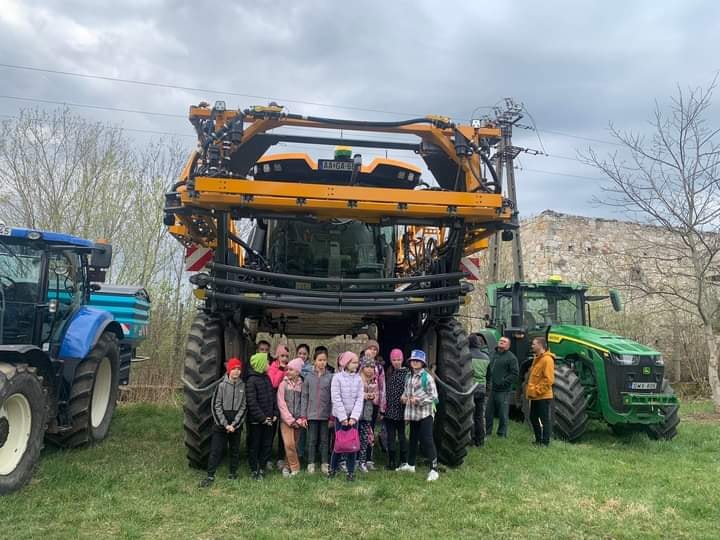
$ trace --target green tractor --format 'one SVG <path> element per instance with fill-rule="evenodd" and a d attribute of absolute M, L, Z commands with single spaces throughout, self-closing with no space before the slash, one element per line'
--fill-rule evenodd
<path fill-rule="evenodd" d="M 609 296 L 589 296 L 587 285 L 563 283 L 559 277 L 554 276 L 545 282 L 494 283 L 487 286 L 487 298 L 491 311 L 486 329 L 480 332 L 491 351 L 501 336 L 508 336 L 520 364 L 520 374 L 523 381 L 532 360 L 530 341 L 537 336 L 545 336 L 551 351 L 556 357 L 554 393 L 554 434 L 570 442 L 580 439 L 586 430 L 588 419 L 593 418 L 605 421 L 616 435 L 645 431 L 653 439 L 671 439 L 676 436 L 679 422 L 678 400 L 664 375 L 664 361 L 658 351 L 631 340 L 591 326 L 589 303 L 610 298 L 615 312 L 623 309 L 618 291 L 611 290 Z M 526 412 L 527 404 L 522 391 L 524 385 L 518 386 L 513 405 Z"/>

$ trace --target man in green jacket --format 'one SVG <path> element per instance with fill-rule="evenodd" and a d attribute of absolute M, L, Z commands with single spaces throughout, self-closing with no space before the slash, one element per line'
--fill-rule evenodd
<path fill-rule="evenodd" d="M 469 334 L 469 345 L 472 362 L 473 378 L 476 385 L 474 392 L 473 439 L 474 446 L 483 446 L 485 437 L 485 406 L 486 386 L 487 370 L 489 363 L 489 355 L 481 348 L 484 344 L 482 338 L 477 334 Z"/>
<path fill-rule="evenodd" d="M 489 392 L 485 416 L 487 437 L 492 434 L 495 414 L 500 419 L 497 433 L 498 437 L 507 437 L 507 431 L 509 419 L 509 398 L 513 384 L 517 382 L 519 371 L 517 358 L 510 350 L 510 340 L 506 337 L 501 337 L 495 350 L 491 355 L 487 373 L 487 388 Z"/>

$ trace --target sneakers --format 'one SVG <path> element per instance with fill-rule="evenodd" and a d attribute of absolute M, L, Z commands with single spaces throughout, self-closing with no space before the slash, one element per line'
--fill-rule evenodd
<path fill-rule="evenodd" d="M 358 470 L 363 473 L 368 473 L 368 468 L 366 463 L 362 463 L 362 461 L 358 466 Z"/>
<path fill-rule="evenodd" d="M 346 480 L 346 481 L 350 482 L 354 482 L 355 481 L 355 477 L 354 473 L 347 473 Z"/>
<path fill-rule="evenodd" d="M 268 472 L 273 470 L 273 465 L 272 461 L 267 461 L 266 465 L 266 469 Z"/>
<path fill-rule="evenodd" d="M 238 476 L 236 472 L 230 472 L 228 476 L 228 480 L 237 480 L 238 478 Z"/>
<path fill-rule="evenodd" d="M 289 468 L 285 467 L 282 468 L 282 473 L 283 477 L 289 477 L 291 473 Z"/>
<path fill-rule="evenodd" d="M 431 469 L 427 477 L 427 481 L 430 482 L 436 481 L 439 477 L 439 474 L 437 470 L 433 469 Z"/>
<path fill-rule="evenodd" d="M 207 476 L 206 478 L 201 481 L 199 485 L 201 488 L 205 488 L 209 487 L 214 483 L 215 477 L 216 476 Z"/>
<path fill-rule="evenodd" d="M 407 463 L 402 463 L 396 470 L 396 471 L 403 472 L 410 472 L 414 473 L 415 471 L 415 466 L 412 466 Z"/>
<path fill-rule="evenodd" d="M 316 467 L 314 463 L 312 463 L 307 465 L 307 473 L 310 474 L 314 474 L 316 470 Z M 324 472 L 326 472 L 325 470 Z"/>
<path fill-rule="evenodd" d="M 298 476 L 300 473 L 299 469 L 298 471 L 294 471 L 290 472 L 288 476 L 291 478 Z"/>
<path fill-rule="evenodd" d="M 373 461 L 367 461 L 366 466 L 368 471 L 372 471 L 376 470 L 376 467 Z"/>
<path fill-rule="evenodd" d="M 329 464 L 327 463 L 322 463 L 321 465 L 321 469 L 322 473 L 327 474 L 329 473 Z"/>
<path fill-rule="evenodd" d="M 260 471 L 253 471 L 251 475 L 252 480 L 259 481 L 263 480 L 264 478 L 264 474 Z"/>
<path fill-rule="evenodd" d="M 339 464 L 339 468 L 344 472 L 347 472 L 347 463 L 344 461 L 343 461 Z"/>
<path fill-rule="evenodd" d="M 285 464 L 286 465 L 284 460 L 278 460 L 276 463 L 276 467 L 278 470 L 282 470 L 285 468 Z"/>

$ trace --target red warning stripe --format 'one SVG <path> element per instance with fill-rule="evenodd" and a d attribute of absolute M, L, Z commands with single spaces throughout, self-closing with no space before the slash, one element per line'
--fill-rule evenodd
<path fill-rule="evenodd" d="M 201 271 L 208 263 L 212 261 L 214 257 L 214 253 L 212 249 L 198 246 L 193 244 L 186 249 L 185 264 L 185 270 L 190 272 Z"/>

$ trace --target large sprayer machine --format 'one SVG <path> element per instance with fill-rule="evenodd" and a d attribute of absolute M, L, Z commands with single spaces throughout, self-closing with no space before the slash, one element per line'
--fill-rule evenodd
<path fill-rule="evenodd" d="M 190 108 L 189 118 L 198 135 L 198 146 L 189 159 L 178 182 L 166 196 L 165 217 L 170 233 L 186 247 L 191 268 L 203 268 L 190 278 L 202 303 L 188 337 L 183 377 L 185 442 L 190 466 L 204 467 L 207 461 L 212 421 L 210 402 L 213 383 L 223 374 L 223 363 L 232 356 L 246 358 L 254 352 L 257 332 L 314 338 L 365 333 L 379 339 L 383 349 L 420 347 L 426 350 L 440 393 L 435 432 L 441 462 L 457 466 L 463 461 L 470 438 L 473 404 L 470 358 L 465 330 L 454 316 L 472 287 L 463 280 L 461 257 L 485 248 L 489 237 L 500 230 L 510 237 L 512 206 L 504 196 L 492 160 L 502 139 L 500 129 L 488 121 L 457 125 L 446 117 L 430 116 L 391 122 L 346 120 L 290 114 L 277 104 L 229 111 L 221 101 L 211 107 L 205 103 Z M 385 157 L 395 151 L 413 151 L 435 179 L 424 181 L 422 167 Z M 274 145 L 309 145 L 316 153 L 267 153 Z M 380 149 L 379 157 L 367 159 L 368 148 Z"/>

